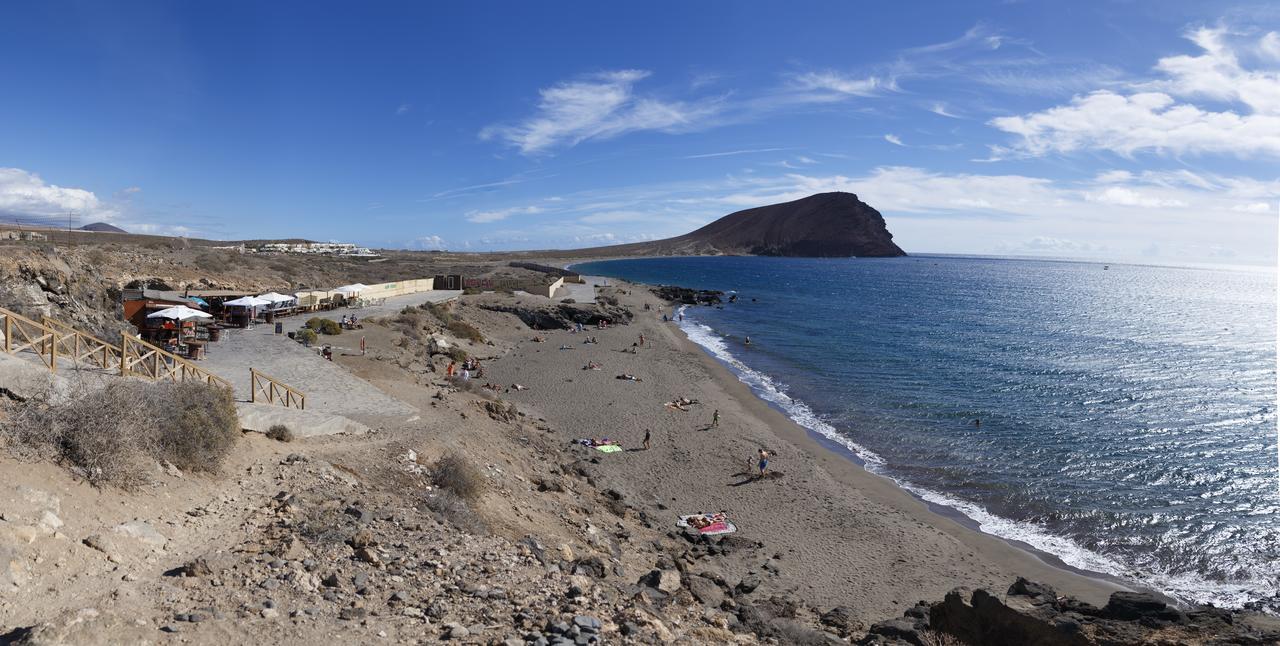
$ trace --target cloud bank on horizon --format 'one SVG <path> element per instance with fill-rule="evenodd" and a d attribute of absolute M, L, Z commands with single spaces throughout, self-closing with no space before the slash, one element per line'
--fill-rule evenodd
<path fill-rule="evenodd" d="M 24 84 L 25 97 L 0 108 L 0 218 L 51 223 L 71 211 L 83 222 L 102 220 L 140 231 L 228 237 L 306 236 L 392 247 L 469 250 L 595 246 L 678 235 L 735 210 L 836 190 L 854 192 L 885 215 L 900 245 L 909 251 L 1275 263 L 1280 204 L 1280 11 L 1245 5 L 1203 15 L 1201 6 L 1174 4 L 1165 16 L 1103 3 L 1072 14 L 1049 7 L 998 6 L 940 13 L 922 25 L 880 8 L 875 32 L 856 42 L 840 38 L 842 21 L 868 18 L 835 5 L 820 25 L 766 5 L 738 7 L 740 28 L 768 28 L 779 37 L 766 43 L 677 27 L 631 10 L 595 8 L 580 20 L 630 18 L 632 27 L 587 37 L 543 14 L 507 15 L 499 20 L 563 30 L 561 51 L 544 48 L 537 36 L 513 36 L 505 48 L 439 53 L 478 39 L 475 19 L 460 7 L 440 48 L 405 39 L 445 18 L 439 10 L 406 10 L 402 26 L 368 14 L 354 19 L 372 32 L 333 54 L 319 40 L 332 18 L 312 14 L 281 49 L 254 53 L 288 73 L 289 79 L 221 57 L 213 18 L 190 8 L 155 6 L 136 16 L 82 15 L 82 22 L 177 27 L 188 37 L 153 45 L 92 40 L 63 56 L 105 54 L 105 64 L 76 73 L 110 90 L 93 120 L 67 102 L 69 89 L 45 81 Z M 53 46 L 31 29 L 54 17 L 35 8 L 0 30 L 12 47 Z M 13 80 L 71 73 L 51 58 Z M 698 8 L 688 18 L 691 28 L 718 21 L 715 9 Z M 164 100 L 143 105 L 157 77 L 170 83 Z M 1067 35 L 1073 28 L 1090 32 L 1087 46 Z M 790 36 L 799 21 L 810 33 Z M 123 68 L 139 78 L 116 78 Z"/>

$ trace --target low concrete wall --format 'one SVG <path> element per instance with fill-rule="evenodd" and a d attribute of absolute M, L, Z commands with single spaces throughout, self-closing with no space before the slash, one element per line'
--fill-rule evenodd
<path fill-rule="evenodd" d="M 434 277 L 391 282 L 367 286 L 358 296 L 363 299 L 376 298 L 386 298 L 429 291 L 433 290 Z"/>
<path fill-rule="evenodd" d="M 552 283 L 544 285 L 531 285 L 526 287 L 525 290 L 528 293 L 551 298 L 554 294 L 564 283 L 564 278 L 559 278 Z"/>

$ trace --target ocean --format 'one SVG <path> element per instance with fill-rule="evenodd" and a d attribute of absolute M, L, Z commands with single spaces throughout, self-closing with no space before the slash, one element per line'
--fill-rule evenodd
<path fill-rule="evenodd" d="M 737 293 L 739 301 L 719 308 L 687 307 L 681 325 L 690 338 L 731 368 L 754 392 L 818 435 L 852 452 L 866 466 L 928 501 L 960 511 L 988 532 L 1057 556 L 1071 567 L 1122 577 L 1184 600 L 1233 607 L 1256 601 L 1280 602 L 1280 479 L 1277 466 L 1276 273 L 1268 270 L 1195 268 L 944 256 L 915 256 L 890 259 L 821 259 L 722 257 L 633 259 L 578 264 L 579 273 Z"/>

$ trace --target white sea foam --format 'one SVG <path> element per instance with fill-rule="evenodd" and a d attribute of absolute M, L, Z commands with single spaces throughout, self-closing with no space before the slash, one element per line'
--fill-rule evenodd
<path fill-rule="evenodd" d="M 1220 607 L 1237 607 L 1257 597 L 1260 591 L 1278 592 L 1276 582 L 1257 580 L 1227 583 L 1207 581 L 1195 575 L 1139 572 L 1111 557 L 1086 548 L 1070 538 L 1058 535 L 1039 525 L 1005 518 L 991 513 L 980 505 L 912 484 L 889 473 L 884 459 L 873 451 L 857 443 L 820 418 L 806 403 L 787 395 L 784 384 L 746 365 L 731 352 L 723 337 L 710 327 L 686 315 L 679 325 L 689 339 L 703 348 L 715 358 L 728 365 L 740 381 L 748 385 L 757 396 L 779 407 L 796 423 L 846 449 L 863 461 L 868 471 L 890 479 L 899 486 L 926 501 L 953 509 L 977 523 L 981 531 L 1009 540 L 1024 543 L 1035 549 L 1055 556 L 1071 567 L 1114 576 L 1156 589 L 1182 600 L 1199 603 L 1212 603 Z M 687 307 L 682 306 L 676 314 L 686 313 Z"/>

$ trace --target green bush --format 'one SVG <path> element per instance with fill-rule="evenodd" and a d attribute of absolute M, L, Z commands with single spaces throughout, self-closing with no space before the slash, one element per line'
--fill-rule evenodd
<path fill-rule="evenodd" d="M 459 363 L 466 361 L 468 357 L 468 353 L 463 349 L 456 347 L 450 347 L 446 355 L 452 360 Z"/>
<path fill-rule="evenodd" d="M 330 335 L 338 335 L 342 333 L 341 325 L 336 321 L 321 317 L 314 317 L 305 322 L 307 327 L 321 334 Z"/>
<path fill-rule="evenodd" d="M 317 339 L 317 335 L 311 328 L 303 328 L 295 333 L 295 339 L 298 341 L 307 345 L 314 344 Z"/>

